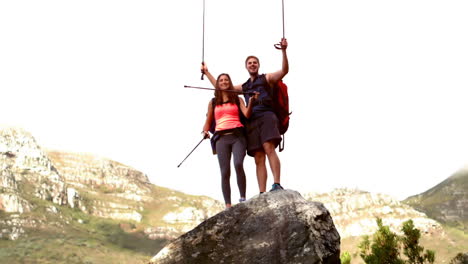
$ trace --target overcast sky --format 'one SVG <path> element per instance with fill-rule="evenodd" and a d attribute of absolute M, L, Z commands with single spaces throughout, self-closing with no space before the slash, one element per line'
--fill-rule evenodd
<path fill-rule="evenodd" d="M 283 80 L 288 84 L 292 114 L 284 152 L 279 154 L 282 164 L 282 185 L 302 192 L 325 191 L 340 187 L 348 187 L 389 194 L 401 199 L 424 191 L 434 186 L 468 163 L 468 96 L 468 1 L 401 0 L 391 1 L 291 1 L 285 0 L 285 34 L 289 43 L 290 72 Z M 91 153 L 121 162 L 144 172 L 154 184 L 193 194 L 204 194 L 222 201 L 218 163 L 206 140 L 178 169 L 177 166 L 201 139 L 201 132 L 208 102 L 214 93 L 208 91 L 185 89 L 184 85 L 211 87 L 207 80 L 201 81 L 199 69 L 202 58 L 203 0 L 153 1 L 19 1 L 0 1 L 0 79 L 1 125 L 22 127 L 32 133 L 42 148 Z M 206 0 L 204 58 L 213 74 L 228 72 L 236 85 L 249 78 L 243 62 L 248 55 L 258 55 L 263 73 L 278 71 L 281 66 L 281 53 L 272 46 L 282 38 L 281 1 L 263 0 Z M 244 160 L 248 181 L 247 197 L 258 194 L 253 158 Z M 238 191 L 232 174 L 233 201 L 238 200 Z M 268 184 L 273 183 L 270 173 Z"/>

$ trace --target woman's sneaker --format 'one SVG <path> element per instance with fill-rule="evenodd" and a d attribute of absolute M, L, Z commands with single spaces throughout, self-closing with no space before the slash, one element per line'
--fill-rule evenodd
<path fill-rule="evenodd" d="M 240 198 L 239 201 L 239 203 L 242 203 L 246 201 L 246 199 L 244 198 Z"/>
<path fill-rule="evenodd" d="M 272 190 L 271 188 L 270 192 L 273 191 L 280 190 L 284 190 L 282 186 L 280 184 L 276 183 L 272 185 Z"/>

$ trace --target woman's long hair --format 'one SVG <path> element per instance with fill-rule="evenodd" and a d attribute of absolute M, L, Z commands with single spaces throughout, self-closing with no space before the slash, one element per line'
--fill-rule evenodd
<path fill-rule="evenodd" d="M 223 92 L 219 87 L 219 80 L 222 76 L 226 76 L 228 78 L 229 82 L 229 86 L 228 90 L 234 90 L 234 87 L 231 79 L 228 73 L 221 73 L 218 77 L 216 81 L 215 99 L 215 103 L 216 105 L 220 105 L 224 103 L 233 103 L 237 105 L 239 105 L 239 97 L 237 93 L 231 92 L 225 92 L 228 96 L 228 100 L 224 102 L 223 95 L 222 97 Z"/>

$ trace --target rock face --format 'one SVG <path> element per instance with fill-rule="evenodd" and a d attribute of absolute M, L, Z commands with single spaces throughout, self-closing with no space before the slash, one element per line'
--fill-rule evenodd
<path fill-rule="evenodd" d="M 68 188 L 69 193 L 68 197 L 75 197 L 75 193 L 92 197 L 93 202 L 89 204 L 87 212 L 92 215 L 104 218 L 109 218 L 119 220 L 129 220 L 137 222 L 143 221 L 144 207 L 151 207 L 156 203 L 160 205 L 158 209 L 165 212 L 156 226 L 149 226 L 145 228 L 145 234 L 152 239 L 160 238 L 173 239 L 190 230 L 204 220 L 220 211 L 223 207 L 221 203 L 212 199 L 197 197 L 195 202 L 191 201 L 189 197 L 184 197 L 174 192 L 168 192 L 164 194 L 159 194 L 155 191 L 146 174 L 123 164 L 89 154 L 58 151 L 45 151 L 58 171 L 73 188 Z M 68 202 L 73 207 L 74 203 Z M 154 218 L 150 214 L 148 217 Z"/>
<path fill-rule="evenodd" d="M 329 213 L 322 203 L 306 201 L 297 191 L 285 190 L 258 195 L 247 201 L 222 212 L 207 220 L 191 231 L 183 235 L 164 248 L 152 259 L 151 263 L 165 264 L 178 263 L 264 263 L 270 264 L 281 263 L 289 264 L 300 263 L 304 264 L 323 263 L 331 264 L 340 262 L 340 237 Z"/>
<path fill-rule="evenodd" d="M 137 196 L 143 196 L 150 192 L 150 183 L 148 177 L 141 172 L 132 168 L 117 162 L 92 155 L 81 153 L 73 153 L 60 151 L 46 151 L 47 155 L 51 160 L 56 168 L 69 184 L 74 185 L 78 187 L 87 186 L 94 188 L 98 188 L 105 185 L 106 191 L 124 190 L 128 193 Z M 143 199 L 139 197 L 134 200 Z"/>
<path fill-rule="evenodd" d="M 86 230 L 86 226 L 81 218 L 95 217 L 112 219 L 124 223 L 133 223 L 148 239 L 174 239 L 223 209 L 222 202 L 206 197 L 188 195 L 151 184 L 144 173 L 118 162 L 88 154 L 43 150 L 30 133 L 19 128 L 0 127 L 0 238 L 13 240 L 39 229 L 65 227 L 76 221 Z"/>
<path fill-rule="evenodd" d="M 57 170 L 64 178 L 68 184 L 75 187 L 67 189 L 69 197 L 79 197 L 79 193 L 83 193 L 83 189 L 90 193 L 104 193 L 100 196 L 108 196 L 108 199 L 96 199 L 87 209 L 88 213 L 99 217 L 140 222 L 143 219 L 139 209 L 141 201 L 151 201 L 151 184 L 146 175 L 139 171 L 114 161 L 88 154 L 53 151 L 46 151 Z M 70 206 L 80 208 L 75 202 L 69 201 Z"/>
<path fill-rule="evenodd" d="M 467 264 L 468 262 L 468 253 L 464 253 L 464 254 L 461 253 L 457 255 L 450 263 L 451 264 Z"/>
<path fill-rule="evenodd" d="M 37 144 L 33 137 L 24 130 L 11 128 L 0 129 L 0 165 L 1 169 L 0 176 L 0 208 L 6 212 L 17 213 L 29 212 L 32 207 L 24 196 L 26 194 L 30 194 L 41 199 L 51 201 L 56 204 L 63 205 L 67 203 L 66 194 L 66 185 L 64 179 L 59 175 L 49 159 Z M 28 185 L 33 188 L 24 187 Z"/>
<path fill-rule="evenodd" d="M 336 226 L 342 238 L 351 237 L 356 237 L 364 235 L 370 235 L 377 231 L 376 217 L 378 217 L 382 219 L 384 225 L 389 226 L 392 231 L 401 234 L 402 223 L 412 218 L 416 228 L 427 234 L 443 232 L 441 225 L 436 221 L 427 217 L 424 213 L 419 212 L 388 195 L 375 193 L 371 193 L 354 189 L 336 189 L 328 193 L 308 193 L 303 196 L 310 201 L 320 201 L 328 208 Z"/>

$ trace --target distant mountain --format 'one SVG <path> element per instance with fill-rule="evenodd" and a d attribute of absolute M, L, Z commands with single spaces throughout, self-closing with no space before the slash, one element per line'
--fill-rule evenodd
<path fill-rule="evenodd" d="M 307 200 L 314 201 L 320 201 L 328 208 L 335 224 L 342 238 L 353 237 L 359 237 L 365 235 L 371 235 L 377 230 L 376 217 L 381 218 L 384 224 L 389 226 L 393 232 L 401 233 L 401 227 L 403 223 L 409 219 L 412 219 L 416 227 L 426 234 L 438 234 L 443 233 L 443 228 L 438 222 L 428 217 L 424 214 L 388 195 L 376 193 L 372 193 L 355 189 L 345 189 L 335 189 L 334 191 L 326 193 L 308 193 L 304 195 Z"/>
<path fill-rule="evenodd" d="M 465 167 L 437 185 L 423 193 L 410 197 L 404 200 L 404 203 L 410 205 L 420 211 L 425 213 L 430 217 L 439 221 L 463 230 L 466 234 L 468 230 L 468 167 Z"/>
<path fill-rule="evenodd" d="M 29 132 L 16 128 L 0 128 L 0 257 L 3 263 L 144 263 L 169 241 L 190 230 L 203 221 L 224 209 L 222 203 L 208 197 L 189 195 L 151 184 L 145 174 L 121 163 L 87 154 L 43 150 Z"/>

